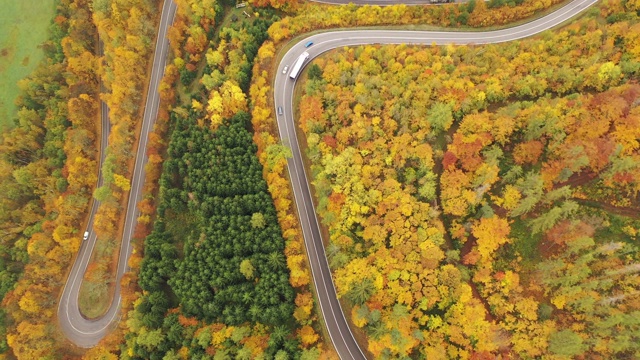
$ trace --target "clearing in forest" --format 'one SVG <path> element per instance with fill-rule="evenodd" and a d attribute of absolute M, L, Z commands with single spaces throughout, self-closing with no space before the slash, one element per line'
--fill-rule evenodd
<path fill-rule="evenodd" d="M 47 39 L 49 25 L 55 9 L 53 0 L 23 0 L 19 1 L 7 0 L 0 0 L 0 51 L 0 130 L 12 125 L 12 120 L 17 110 L 14 104 L 15 99 L 18 94 L 18 87 L 17 82 L 32 72 L 43 57 L 43 52 L 39 46 Z"/>

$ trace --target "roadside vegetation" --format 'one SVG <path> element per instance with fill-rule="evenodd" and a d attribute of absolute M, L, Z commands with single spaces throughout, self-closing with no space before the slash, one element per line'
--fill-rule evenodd
<path fill-rule="evenodd" d="M 101 59 L 101 84 L 105 89 L 100 98 L 105 101 L 109 108 L 110 132 L 102 171 L 103 183 L 101 187 L 94 190 L 93 197 L 101 202 L 94 219 L 93 228 L 97 236 L 96 247 L 84 278 L 80 293 L 80 309 L 83 314 L 90 318 L 102 315 L 111 304 L 123 227 L 135 157 L 137 138 L 144 110 L 141 106 L 146 95 L 151 56 L 153 52 L 159 16 L 157 11 L 160 1 L 136 0 L 132 1 L 92 1 L 92 18 L 102 41 L 105 55 Z"/>
<path fill-rule="evenodd" d="M 374 5 L 357 6 L 353 4 L 342 6 L 338 6 L 308 2 L 295 6 L 296 16 L 286 17 L 272 26 L 269 30 L 270 39 L 277 44 L 283 41 L 304 33 L 320 29 L 341 28 L 361 26 L 394 25 L 432 26 L 456 28 L 466 27 L 477 28 L 503 25 L 531 17 L 563 1 L 557 0 L 538 1 L 534 0 L 523 0 L 505 2 L 501 0 L 487 2 L 471 0 L 463 3 L 433 6 L 409 6 L 401 4 L 381 7 Z"/>
<path fill-rule="evenodd" d="M 454 46 L 423 48 L 405 46 L 365 46 L 334 51 L 310 64 L 299 105 L 300 127 L 305 134 L 320 216 L 329 229 L 330 243 L 327 248 L 339 296 L 351 307 L 351 321 L 368 335 L 368 349 L 376 359 L 413 357 L 442 358 L 548 357 L 553 358 L 637 358 L 640 354 L 639 250 L 637 240 L 640 225 L 640 144 L 640 86 L 636 85 L 640 69 L 637 4 L 608 2 L 574 24 L 529 40 L 477 47 Z"/>
<path fill-rule="evenodd" d="M 55 12 L 56 8 L 53 0 L 27 0 L 25 1 L 2 1 L 0 5 L 2 9 L 0 16 L 0 131 L 13 127 L 18 108 L 15 106 L 14 102 L 19 94 L 20 89 L 17 83 L 28 75 L 39 65 L 45 54 L 43 50 L 39 48 L 49 37 L 49 31 Z"/>
<path fill-rule="evenodd" d="M 0 199 L 0 296 L 4 297 L 2 304 L 3 318 L 1 330 L 0 352 L 22 359 L 31 359 L 61 356 L 60 349 L 64 344 L 57 340 L 56 317 L 57 301 L 70 264 L 80 245 L 82 234 L 80 227 L 87 213 L 92 188 L 96 181 L 95 123 L 97 112 L 98 88 L 94 55 L 96 32 L 88 11 L 78 10 L 88 8 L 88 1 L 58 1 L 55 20 L 51 25 L 50 39 L 42 45 L 46 57 L 30 76 L 21 82 L 16 127 L 3 134 L 0 149 L 0 188 L 3 195 Z M 3 340 L 6 325 L 6 342 Z"/>
<path fill-rule="evenodd" d="M 180 2 L 176 21 L 170 32 L 174 60 L 166 69 L 167 78 L 177 82 L 174 92 L 163 86 L 164 97 L 175 96 L 177 100 L 168 120 L 167 152 L 161 151 L 162 143 L 157 142 L 149 148 L 154 157 L 151 167 L 163 167 L 158 190 L 149 189 L 141 207 L 145 209 L 141 218 L 148 228 L 137 231 L 138 235 L 150 231 L 144 242 L 144 257 L 135 250 L 129 265 L 139 270 L 140 292 L 134 293 L 128 287 L 125 296 L 134 296 L 135 308 L 127 313 L 124 347 L 117 349 L 119 340 L 111 336 L 86 354 L 86 358 L 114 355 L 122 351 L 130 358 L 141 359 L 173 357 L 199 358 L 207 357 L 247 359 L 264 358 L 313 358 L 321 352 L 313 308 L 313 300 L 308 288 L 309 275 L 299 269 L 299 248 L 292 264 L 290 242 L 285 242 L 271 195 L 263 176 L 263 169 L 256 154 L 245 92 L 249 86 L 253 60 L 271 22 L 277 18 L 271 10 L 251 11 L 251 17 L 240 18 L 241 11 L 233 10 L 226 12 L 213 2 L 205 4 L 190 1 Z M 269 162 L 282 166 L 285 158 L 274 153 Z M 158 209 L 154 223 L 149 221 L 156 205 Z"/>

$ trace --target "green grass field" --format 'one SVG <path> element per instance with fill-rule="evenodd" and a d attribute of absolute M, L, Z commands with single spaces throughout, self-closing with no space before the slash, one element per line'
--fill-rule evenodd
<path fill-rule="evenodd" d="M 48 39 L 48 28 L 54 15 L 55 5 L 55 0 L 0 0 L 0 50 L 0 131 L 12 126 L 16 111 L 14 102 L 18 92 L 17 82 L 31 73 L 43 57 L 43 52 L 38 46 Z"/>

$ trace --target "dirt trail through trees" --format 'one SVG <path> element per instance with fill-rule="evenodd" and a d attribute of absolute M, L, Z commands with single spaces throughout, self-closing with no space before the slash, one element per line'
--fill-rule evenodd
<path fill-rule="evenodd" d="M 632 207 L 620 207 L 609 204 L 604 202 L 598 201 L 574 198 L 572 199 L 582 205 L 601 208 L 607 211 L 618 215 L 630 217 L 636 219 L 640 219 L 640 208 Z"/>

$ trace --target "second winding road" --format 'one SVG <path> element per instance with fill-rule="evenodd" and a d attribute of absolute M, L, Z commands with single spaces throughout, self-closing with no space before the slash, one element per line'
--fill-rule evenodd
<path fill-rule="evenodd" d="M 535 35 L 557 26 L 574 17 L 598 1 L 595 0 L 575 0 L 554 12 L 537 20 L 518 26 L 501 30 L 482 32 L 410 31 L 366 30 L 354 30 L 325 32 L 301 40 L 284 55 L 279 65 L 274 82 L 274 115 L 278 106 L 284 108 L 283 115 L 277 115 L 277 121 L 282 143 L 291 147 L 293 157 L 288 160 L 288 169 L 311 268 L 318 301 L 329 335 L 341 359 L 362 359 L 366 358 L 352 334 L 338 300 L 324 249 L 317 217 L 310 189 L 310 180 L 306 173 L 296 131 L 293 106 L 295 81 L 280 70 L 286 65 L 291 65 L 306 50 L 312 59 L 327 51 L 341 47 L 368 44 L 414 44 L 418 45 L 473 44 L 485 44 L 511 41 Z M 303 43 L 313 42 L 312 46 L 306 49 Z"/>

